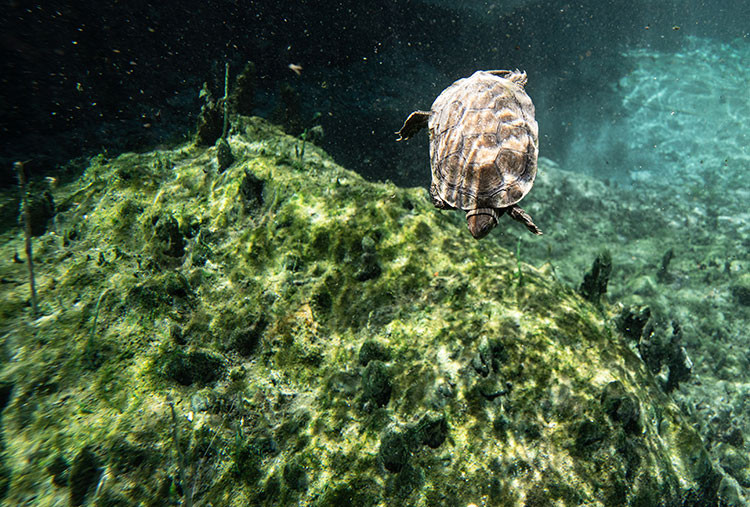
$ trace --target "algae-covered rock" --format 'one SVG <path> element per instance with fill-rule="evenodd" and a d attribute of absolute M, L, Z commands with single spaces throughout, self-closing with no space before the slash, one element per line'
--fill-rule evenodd
<path fill-rule="evenodd" d="M 123 155 L 113 160 L 94 159 L 79 181 L 57 188 L 57 228 L 74 232 L 65 243 L 48 233 L 39 239 L 38 299 L 42 317 L 30 324 L 23 305 L 23 266 L 4 265 L 3 277 L 19 281 L 3 306 L 6 359 L 0 381 L 14 386 L 2 415 L 3 463 L 10 483 L 4 501 L 9 504 L 63 504 L 74 495 L 58 485 L 66 479 L 76 487 L 75 500 L 137 504 L 288 505 L 590 505 L 678 505 L 687 497 L 715 505 L 721 481 L 697 435 L 643 363 L 597 309 L 543 271 L 517 261 L 510 252 L 477 244 L 455 216 L 434 210 L 425 190 L 370 183 L 335 164 L 325 153 L 308 143 L 303 161 L 296 156 L 297 141 L 261 119 L 240 117 L 227 140 L 236 159 L 223 173 L 206 170 L 216 163 L 215 148 L 190 145 L 163 152 Z M 87 343 L 101 351 L 96 370 L 85 366 Z M 148 171 L 149 178 L 121 178 L 135 167 Z M 17 250 L 24 240 L 16 230 L 7 247 Z M 725 483 L 721 494 L 732 495 L 732 484 Z"/>

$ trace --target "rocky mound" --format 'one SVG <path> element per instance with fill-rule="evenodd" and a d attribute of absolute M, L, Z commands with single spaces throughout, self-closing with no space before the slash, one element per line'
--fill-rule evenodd
<path fill-rule="evenodd" d="M 732 496 L 732 484 L 716 472 L 700 440 L 645 366 L 596 309 L 546 272 L 521 263 L 506 249 L 471 239 L 459 214 L 434 210 L 425 190 L 370 183 L 333 163 L 320 149 L 283 134 L 258 118 L 239 118 L 228 141 L 236 161 L 220 173 L 214 148 L 186 147 L 93 161 L 79 181 L 53 190 L 58 212 L 48 232 L 35 241 L 40 318 L 30 319 L 25 266 L 11 259 L 24 248 L 19 231 L 6 233 L 2 271 L 2 476 L 6 503 L 125 505 L 209 502 L 213 505 L 713 505 Z"/>

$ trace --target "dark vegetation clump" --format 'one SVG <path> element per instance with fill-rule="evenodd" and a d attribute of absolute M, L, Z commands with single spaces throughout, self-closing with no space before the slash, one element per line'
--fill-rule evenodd
<path fill-rule="evenodd" d="M 125 438 L 121 436 L 113 439 L 109 445 L 107 454 L 109 464 L 115 472 L 120 474 L 133 472 L 140 469 L 144 469 L 150 471 L 154 465 L 158 462 L 158 454 L 144 446 L 131 443 Z"/>
<path fill-rule="evenodd" d="M 95 488 L 99 480 L 102 471 L 100 465 L 99 459 L 90 447 L 86 445 L 78 454 L 74 459 L 70 471 L 70 499 L 71 505 L 76 506 L 83 505 L 86 498 Z"/>
<path fill-rule="evenodd" d="M 380 503 L 380 494 L 377 492 L 379 488 L 377 483 L 371 478 L 356 478 L 335 485 L 326 489 L 317 504 L 320 507 L 358 506 L 365 507 L 373 507 Z"/>
<path fill-rule="evenodd" d="M 480 376 L 485 377 L 492 373 L 499 373 L 501 366 L 507 359 L 507 352 L 501 339 L 492 339 L 480 342 L 478 353 L 472 358 L 472 367 Z"/>
<path fill-rule="evenodd" d="M 236 77 L 235 82 L 229 97 L 230 110 L 235 114 L 249 116 L 252 114 L 255 104 L 255 96 L 257 76 L 256 75 L 256 68 L 254 62 L 247 62 L 244 68 Z"/>
<path fill-rule="evenodd" d="M 11 398 L 13 391 L 14 387 L 13 383 L 5 381 L 0 381 L 0 418 L 3 411 L 9 402 Z"/>
<path fill-rule="evenodd" d="M 27 200 L 28 210 L 28 216 L 30 224 L 32 236 L 37 237 L 41 236 L 46 232 L 50 220 L 55 216 L 56 210 L 54 200 L 52 194 L 47 190 L 37 193 L 30 193 Z"/>
<path fill-rule="evenodd" d="M 365 252 L 361 255 L 360 262 L 360 269 L 355 276 L 358 281 L 367 281 L 376 278 L 381 275 L 382 270 L 374 253 Z"/>
<path fill-rule="evenodd" d="M 168 257 L 179 258 L 184 255 L 186 242 L 176 219 L 170 215 L 164 215 L 159 217 L 154 217 L 153 221 L 154 227 L 154 240 L 156 241 L 160 253 Z"/>
<path fill-rule="evenodd" d="M 298 90 L 288 83 L 282 83 L 279 88 L 280 101 L 272 113 L 271 118 L 271 122 L 281 125 L 286 133 L 294 136 L 298 136 L 303 132 L 304 128 L 301 112 L 301 96 Z"/>
<path fill-rule="evenodd" d="M 575 437 L 575 449 L 579 455 L 583 455 L 588 454 L 598 449 L 605 444 L 609 437 L 609 435 L 605 426 L 593 420 L 586 418 L 576 423 L 573 428 L 573 434 Z"/>
<path fill-rule="evenodd" d="M 667 336 L 664 330 L 659 329 L 651 315 L 651 309 L 647 306 L 625 307 L 616 321 L 617 328 L 627 338 L 637 343 L 637 347 L 641 358 L 652 373 L 657 374 L 664 368 L 668 369 L 666 380 L 662 382 L 662 386 L 666 392 L 670 392 L 676 388 L 679 383 L 689 379 L 692 371 L 692 363 L 685 349 L 682 345 L 682 328 L 678 321 L 672 321 L 672 334 Z"/>
<path fill-rule="evenodd" d="M 440 447 L 447 437 L 449 429 L 445 415 L 434 413 L 428 413 L 423 416 L 416 425 L 415 429 L 417 436 L 417 440 L 424 445 L 434 449 Z"/>
<path fill-rule="evenodd" d="M 640 306 L 638 307 L 627 307 L 623 309 L 617 321 L 617 326 L 620 332 L 629 339 L 637 342 L 640 338 L 647 323 L 651 316 L 651 309 L 647 306 Z"/>
<path fill-rule="evenodd" d="M 604 251 L 597 256 L 593 263 L 591 270 L 584 275 L 584 279 L 579 289 L 579 293 L 586 299 L 591 302 L 598 305 L 602 296 L 606 293 L 610 274 L 612 267 L 612 261 L 609 251 Z"/>
<path fill-rule="evenodd" d="M 409 448 L 405 434 L 403 432 L 393 428 L 388 428 L 381 437 L 380 444 L 379 457 L 385 469 L 390 472 L 397 473 L 404 467 L 408 460 L 410 455 Z"/>
<path fill-rule="evenodd" d="M 234 154 L 233 154 L 228 142 L 224 138 L 220 138 L 216 144 L 216 155 L 219 168 L 219 172 L 223 172 L 233 164 L 235 160 Z"/>
<path fill-rule="evenodd" d="M 392 426 L 384 430 L 380 438 L 379 460 L 387 471 L 401 474 L 411 466 L 411 456 L 419 450 L 421 446 L 426 446 L 432 449 L 438 449 L 448 437 L 449 429 L 445 415 L 434 412 L 427 412 L 417 422 L 409 425 L 402 429 Z"/>
<path fill-rule="evenodd" d="M 380 407 L 385 406 L 388 402 L 390 398 L 392 389 L 391 384 L 390 374 L 386 365 L 382 361 L 376 360 L 372 360 L 365 368 L 362 376 L 363 394 L 363 398 L 365 402 L 371 402 Z"/>
<path fill-rule="evenodd" d="M 263 470 L 262 465 L 263 455 L 255 446 L 249 445 L 242 445 L 235 451 L 234 460 L 237 475 L 245 483 L 252 486 L 256 484 L 263 476 Z"/>
<path fill-rule="evenodd" d="M 259 317 L 256 321 L 248 325 L 236 328 L 229 331 L 229 338 L 226 345 L 227 349 L 235 351 L 241 355 L 246 357 L 252 355 L 256 349 L 268 324 L 266 317 Z"/>
<path fill-rule="evenodd" d="M 213 99 L 212 95 L 205 82 L 200 94 L 205 101 L 201 108 L 198 118 L 195 140 L 196 144 L 200 146 L 213 146 L 222 135 L 223 123 L 223 110 L 221 102 Z"/>
<path fill-rule="evenodd" d="M 384 362 L 387 362 L 391 360 L 391 354 L 389 349 L 383 345 L 373 340 L 368 340 L 363 343 L 359 351 L 358 358 L 360 365 L 367 366 L 371 361 L 376 360 Z"/>
<path fill-rule="evenodd" d="M 425 481 L 425 474 L 423 468 L 409 461 L 403 467 L 395 477 L 387 483 L 385 495 L 389 497 L 393 497 L 395 501 L 401 504 L 412 501 L 413 495 L 423 488 Z"/>
<path fill-rule="evenodd" d="M 182 273 L 175 271 L 167 271 L 129 289 L 126 298 L 126 304 L 130 306 L 137 306 L 146 311 L 155 311 L 162 306 L 190 306 L 193 293 L 188 281 Z"/>
<path fill-rule="evenodd" d="M 304 468 L 297 460 L 293 460 L 285 464 L 282 475 L 286 485 L 293 490 L 298 491 L 304 491 L 308 485 L 308 478 Z"/>
<path fill-rule="evenodd" d="M 256 210 L 262 206 L 264 202 L 263 199 L 264 181 L 260 179 L 249 170 L 245 169 L 244 173 L 244 177 L 240 185 L 240 193 L 245 212 L 250 212 Z"/>
<path fill-rule="evenodd" d="M 63 456 L 58 454 L 53 459 L 46 467 L 47 472 L 52 476 L 52 483 L 59 487 L 63 487 L 68 485 L 70 466 L 68 462 Z"/>
<path fill-rule="evenodd" d="M 611 381 L 603 390 L 601 396 L 600 401 L 604 410 L 612 421 L 621 424 L 625 432 L 636 436 L 642 434 L 642 426 L 640 420 L 640 406 L 637 399 L 632 396 L 627 394 L 623 385 L 620 381 Z"/>
<path fill-rule="evenodd" d="M 662 283 L 667 283 L 671 281 L 673 277 L 668 271 L 670 263 L 674 256 L 674 250 L 670 248 L 664 255 L 662 258 L 660 267 L 657 273 L 657 280 Z"/>
<path fill-rule="evenodd" d="M 668 367 L 668 375 L 666 381 L 662 384 L 666 392 L 670 392 L 676 388 L 680 382 L 687 380 L 690 376 L 692 369 L 692 364 L 682 343 L 682 329 L 677 321 L 672 321 L 672 336 L 666 337 L 650 322 L 644 329 L 638 344 L 638 349 L 641 357 L 652 372 L 657 374 L 664 367 Z"/>
<path fill-rule="evenodd" d="M 731 286 L 730 289 L 737 303 L 746 307 L 750 307 L 750 273 L 745 273 L 738 278 Z"/>
<path fill-rule="evenodd" d="M 179 350 L 171 350 L 160 355 L 156 361 L 158 370 L 164 377 L 186 386 L 196 383 L 202 385 L 213 382 L 224 376 L 226 368 L 223 361 L 217 357 L 202 351 L 196 351 L 187 353 Z"/>

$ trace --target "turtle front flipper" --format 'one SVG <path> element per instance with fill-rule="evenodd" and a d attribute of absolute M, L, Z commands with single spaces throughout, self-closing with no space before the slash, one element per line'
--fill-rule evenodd
<path fill-rule="evenodd" d="M 406 140 L 410 138 L 420 130 L 428 125 L 428 120 L 430 115 L 430 111 L 413 111 L 405 121 L 401 129 L 395 133 L 399 135 L 397 141 Z"/>
<path fill-rule="evenodd" d="M 526 226 L 529 231 L 537 235 L 541 235 L 543 233 L 535 224 L 529 214 L 524 211 L 524 210 L 515 204 L 507 209 L 507 213 L 515 220 L 520 222 Z"/>

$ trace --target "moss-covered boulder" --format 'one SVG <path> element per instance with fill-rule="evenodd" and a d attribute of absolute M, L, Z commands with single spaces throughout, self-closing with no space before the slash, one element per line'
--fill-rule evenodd
<path fill-rule="evenodd" d="M 36 243 L 38 296 L 43 317 L 31 322 L 23 265 L 3 264 L 2 318 L 3 345 L 2 382 L 14 387 L 2 415 L 3 468 L 8 478 L 5 502 L 63 504 L 67 499 L 165 506 L 190 499 L 218 505 L 567 505 L 714 505 L 725 489 L 697 435 L 603 313 L 542 270 L 517 262 L 512 253 L 472 239 L 458 214 L 434 210 L 425 190 L 370 183 L 333 163 L 321 150 L 291 138 L 259 118 L 237 120 L 228 140 L 236 162 L 220 173 L 214 147 L 184 146 L 168 151 L 94 159 L 79 181 L 57 189 L 57 234 L 47 233 Z M 23 241 L 17 230 L 3 240 L 7 260 Z M 95 368 L 88 359 L 90 350 L 98 350 Z"/>

